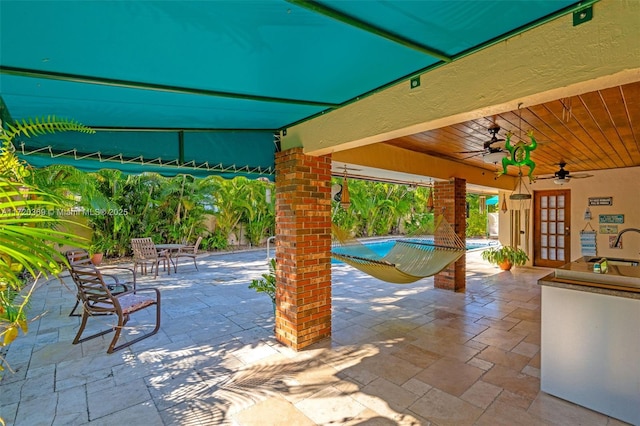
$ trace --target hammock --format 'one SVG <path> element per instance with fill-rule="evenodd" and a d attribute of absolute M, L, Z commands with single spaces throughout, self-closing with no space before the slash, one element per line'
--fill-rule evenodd
<path fill-rule="evenodd" d="M 399 284 L 405 284 L 414 282 L 426 277 L 435 275 L 460 258 L 466 251 L 465 243 L 460 239 L 443 217 L 439 215 L 434 233 L 433 239 L 414 238 L 403 240 L 397 240 L 392 248 L 385 256 L 381 256 L 362 243 L 354 240 L 346 242 L 340 231 L 334 228 L 334 232 L 341 244 L 333 244 L 332 257 L 348 264 L 374 277 L 387 282 Z"/>

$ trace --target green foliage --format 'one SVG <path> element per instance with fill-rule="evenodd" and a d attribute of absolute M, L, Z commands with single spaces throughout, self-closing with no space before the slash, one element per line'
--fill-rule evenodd
<path fill-rule="evenodd" d="M 273 186 L 272 182 L 252 181 L 246 183 L 249 203 L 244 205 L 245 210 L 242 220 L 245 224 L 247 237 L 251 245 L 259 245 L 268 235 L 275 233 L 275 201 L 273 196 L 267 203 L 266 190 L 273 192 Z"/>
<path fill-rule="evenodd" d="M 276 262 L 275 258 L 271 258 L 269 262 L 269 272 L 262 275 L 262 279 L 254 279 L 249 286 L 249 288 L 254 290 L 259 293 L 264 293 L 268 295 L 271 299 L 275 308 L 276 298 Z"/>
<path fill-rule="evenodd" d="M 434 223 L 434 213 L 428 211 L 427 205 L 430 189 L 422 187 L 417 187 L 414 192 L 409 192 L 411 205 L 409 211 L 403 219 L 403 226 L 407 235 L 416 235 L 423 234 L 425 229 L 433 229 Z"/>
<path fill-rule="evenodd" d="M 481 213 L 479 207 L 479 195 L 475 194 L 467 194 L 466 200 L 469 206 L 469 217 L 467 218 L 466 229 L 466 237 L 485 237 L 487 234 L 487 209 Z"/>
<path fill-rule="evenodd" d="M 502 246 L 500 247 L 494 247 L 484 250 L 481 255 L 484 260 L 497 265 L 506 261 L 507 261 L 516 266 L 523 266 L 529 259 L 526 253 L 521 249 L 510 246 Z"/>
<path fill-rule="evenodd" d="M 30 181 L 47 186 L 52 193 L 60 194 L 61 199 L 80 206 L 93 233 L 90 248 L 91 253 L 101 252 L 108 256 L 120 256 L 130 254 L 130 238 L 151 236 L 157 242 L 179 243 L 185 241 L 193 241 L 199 236 L 205 237 L 202 244 L 203 249 L 227 249 L 229 234 L 236 232 L 240 238 L 239 229 L 244 229 L 251 244 L 258 245 L 275 229 L 275 197 L 267 204 L 265 195 L 267 187 L 273 189 L 273 183 L 237 178 L 230 180 L 217 177 L 198 179 L 186 174 L 168 178 L 154 173 L 145 173 L 138 175 L 126 175 L 116 170 L 101 170 L 95 173 L 84 173 L 67 166 L 52 166 L 31 171 L 25 168 Z M 216 217 L 216 229 L 209 235 L 204 221 L 211 215 Z"/>
<path fill-rule="evenodd" d="M 58 219 L 58 212 L 69 207 L 69 199 L 47 189 L 45 185 L 38 187 L 33 182 L 39 183 L 37 174 L 32 174 L 27 165 L 16 156 L 12 140 L 19 135 L 27 137 L 47 133 L 72 130 L 84 132 L 92 132 L 92 130 L 72 121 L 50 117 L 42 120 L 38 119 L 8 124 L 0 133 L 0 138 L 3 142 L 0 156 L 0 346 L 8 345 L 18 337 L 20 329 L 25 334 L 28 330 L 26 309 L 34 284 L 28 291 L 25 286 L 31 280 L 36 280 L 42 274 L 58 274 L 66 261 L 56 248 L 56 244 L 68 244 L 86 248 L 86 242 L 76 236 L 59 231 L 58 226 L 67 220 Z"/>
<path fill-rule="evenodd" d="M 251 209 L 251 203 L 250 192 L 247 186 L 248 179 L 241 177 L 237 177 L 231 180 L 227 180 L 221 177 L 217 176 L 211 178 L 214 188 L 212 203 L 215 209 L 216 223 L 216 229 L 222 235 L 226 237 L 235 231 L 239 241 L 240 224 L 242 220 L 247 215 L 246 211 Z"/>
<path fill-rule="evenodd" d="M 154 173 L 144 173 L 140 175 L 128 176 L 114 170 L 102 170 L 88 175 L 86 185 L 80 192 L 81 203 L 85 210 L 87 219 L 93 231 L 92 251 L 101 251 L 108 255 L 124 255 L 129 253 L 131 238 L 152 236 L 156 242 L 178 243 L 185 241 L 192 241 L 206 232 L 204 222 L 206 214 L 205 204 L 214 187 L 208 179 L 196 179 L 191 176 L 181 175 L 170 178 L 166 178 Z"/>
<path fill-rule="evenodd" d="M 427 210 L 427 201 L 430 189 L 425 187 L 411 188 L 405 185 L 400 185 L 349 179 L 348 182 L 351 204 L 346 210 L 336 201 L 332 199 L 332 221 L 341 229 L 346 231 L 355 238 L 397 234 L 416 235 L 433 228 L 434 213 Z M 466 237 L 480 236 L 485 237 L 487 232 L 487 211 L 479 213 L 479 196 L 475 194 L 469 194 L 466 199 L 469 204 L 469 217 L 467 221 Z M 332 184 L 343 184 L 343 178 L 332 178 Z"/>
<path fill-rule="evenodd" d="M 81 124 L 74 120 L 59 118 L 50 115 L 45 118 L 41 118 L 27 119 L 13 123 L 5 123 L 6 127 L 0 135 L 0 140 L 7 142 L 13 142 L 16 137 L 21 135 L 28 137 L 70 131 L 74 131 L 84 133 L 95 133 L 94 130 Z"/>
<path fill-rule="evenodd" d="M 0 154 L 0 170 L 4 178 L 16 182 L 24 181 L 29 176 L 30 172 L 26 166 L 15 154 L 15 148 L 10 140 L 4 140 L 2 146 Z M 0 132 L 0 136 L 5 133 Z"/>
<path fill-rule="evenodd" d="M 223 250 L 227 249 L 229 245 L 228 236 L 226 233 L 224 236 L 220 230 L 216 230 L 208 237 L 203 240 L 203 247 L 209 250 Z"/>
<path fill-rule="evenodd" d="M 403 185 L 399 185 L 350 179 L 348 185 L 351 200 L 351 204 L 347 210 L 343 209 L 338 202 L 333 201 L 333 223 L 356 237 L 365 237 L 403 233 L 407 231 L 406 225 L 414 229 L 423 228 L 433 215 L 426 211 L 426 188 L 418 188 L 414 191 Z M 342 184 L 342 179 L 333 179 L 332 184 L 338 183 Z"/>

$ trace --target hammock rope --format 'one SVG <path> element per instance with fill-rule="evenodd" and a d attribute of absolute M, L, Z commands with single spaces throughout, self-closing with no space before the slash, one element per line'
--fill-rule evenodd
<path fill-rule="evenodd" d="M 339 242 L 333 245 L 332 256 L 336 259 L 342 261 L 374 277 L 390 283 L 403 284 L 411 283 L 426 277 L 435 275 L 460 258 L 466 251 L 465 243 L 457 235 L 453 229 L 443 217 L 439 216 L 433 236 L 433 240 L 427 240 L 420 238 L 414 238 L 403 240 L 397 240 L 392 248 L 385 256 L 381 256 L 364 244 L 356 240 L 346 241 L 343 234 L 336 237 Z M 334 235 L 342 234 L 337 231 Z"/>

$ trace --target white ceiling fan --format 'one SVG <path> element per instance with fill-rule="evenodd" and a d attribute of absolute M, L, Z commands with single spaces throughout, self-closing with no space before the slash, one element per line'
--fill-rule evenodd
<path fill-rule="evenodd" d="M 576 179 L 592 177 L 593 175 L 586 173 L 572 173 L 565 169 L 566 163 L 563 161 L 558 164 L 560 168 L 553 175 L 547 176 L 537 177 L 536 180 L 553 179 L 554 184 L 562 185 L 569 182 L 572 179 Z"/>

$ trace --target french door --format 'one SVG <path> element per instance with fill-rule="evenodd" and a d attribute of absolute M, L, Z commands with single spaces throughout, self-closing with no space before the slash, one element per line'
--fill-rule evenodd
<path fill-rule="evenodd" d="M 559 267 L 571 261 L 571 237 L 570 233 L 571 227 L 570 190 L 534 191 L 534 257 L 533 262 L 534 266 L 553 267 Z"/>

